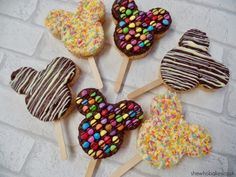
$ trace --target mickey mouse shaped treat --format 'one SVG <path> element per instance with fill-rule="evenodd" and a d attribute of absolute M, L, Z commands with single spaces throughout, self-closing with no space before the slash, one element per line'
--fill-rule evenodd
<path fill-rule="evenodd" d="M 62 10 L 54 10 L 50 12 L 46 18 L 45 22 L 45 26 L 51 31 L 54 36 L 62 40 L 65 46 L 70 52 L 79 57 L 88 58 L 90 64 L 95 78 L 98 85 L 98 88 L 102 88 L 103 86 L 96 64 L 93 57 L 97 55 L 102 49 L 104 44 L 104 33 L 102 23 L 105 17 L 105 8 L 103 4 L 100 0 L 82 0 L 79 4 L 77 9 L 75 13 Z"/>
<path fill-rule="evenodd" d="M 207 89 L 216 89 L 221 88 L 227 85 L 229 78 L 230 73 L 228 68 L 222 64 L 214 60 L 211 56 L 208 51 L 209 45 L 209 39 L 205 33 L 197 29 L 191 29 L 186 32 L 182 37 L 179 42 L 179 46 L 169 51 L 164 57 L 161 63 L 160 71 L 161 73 L 161 78 L 135 91 L 128 95 L 128 98 L 134 98 L 150 90 L 151 89 L 160 85 L 163 83 L 170 89 L 178 92 L 183 91 L 188 91 L 197 87 L 201 86 Z"/>
<path fill-rule="evenodd" d="M 79 77 L 79 69 L 74 62 L 69 59 L 62 57 L 58 57 L 51 62 L 46 68 L 46 69 L 39 72 L 31 68 L 27 67 L 23 67 L 13 72 L 11 76 L 11 86 L 17 93 L 26 95 L 25 101 L 27 108 L 31 114 L 40 120 L 45 122 L 50 121 L 56 121 L 61 119 L 66 116 L 66 114 L 70 112 L 69 109 L 72 104 L 73 95 L 69 86 Z"/>
<path fill-rule="evenodd" d="M 135 157 L 118 169 L 111 177 L 117 176 L 115 177 L 121 176 L 138 163 L 143 160 L 147 161 L 153 166 L 157 168 L 170 168 L 177 164 L 185 155 L 191 157 L 201 157 L 207 155 L 211 152 L 211 138 L 207 131 L 198 125 L 192 124 L 188 124 L 184 119 L 182 111 L 182 107 L 180 102 L 176 94 L 168 92 L 169 93 L 155 97 L 152 102 L 151 107 L 150 117 L 143 122 L 139 132 L 137 143 L 138 153 Z"/>
<path fill-rule="evenodd" d="M 100 159 L 109 157 L 116 153 L 119 149 L 123 141 L 124 131 L 127 130 L 132 130 L 138 127 L 140 124 L 144 115 L 142 110 L 140 106 L 136 103 L 132 101 L 125 100 L 115 104 L 108 104 L 105 98 L 97 89 L 88 88 L 81 91 L 77 97 L 76 102 L 79 112 L 85 116 L 85 119 L 80 123 L 79 128 L 79 142 L 83 149 L 87 154 L 95 159 Z"/>
<path fill-rule="evenodd" d="M 119 75 L 122 78 L 118 78 L 116 85 L 116 91 L 119 91 L 125 72 L 123 68 L 127 68 L 128 60 L 131 59 L 135 59 L 143 57 L 148 53 L 152 47 L 154 42 L 155 38 L 159 38 L 164 35 L 164 34 L 169 28 L 171 24 L 172 20 L 170 14 L 165 9 L 161 8 L 154 8 L 146 12 L 140 11 L 137 6 L 134 0 L 115 0 L 115 1 L 112 7 L 112 12 L 113 16 L 117 23 L 114 34 L 114 40 L 117 47 L 126 57 Z"/>
<path fill-rule="evenodd" d="M 118 103 L 114 104 L 107 103 L 106 99 L 97 89 L 89 88 L 81 91 L 78 95 L 76 102 L 79 112 L 85 116 L 85 119 L 80 123 L 79 128 L 79 142 L 82 148 L 87 154 L 93 158 L 90 162 L 85 177 L 92 177 L 98 159 L 106 158 L 111 156 L 117 152 L 122 144 L 125 130 L 132 130 L 136 128 L 140 125 L 142 120 L 144 116 L 142 109 L 136 102 L 130 101 L 125 100 Z"/>

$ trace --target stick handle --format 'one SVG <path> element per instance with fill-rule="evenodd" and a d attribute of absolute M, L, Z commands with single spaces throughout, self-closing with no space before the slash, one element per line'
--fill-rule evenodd
<path fill-rule="evenodd" d="M 85 177 L 92 177 L 96 166 L 98 160 L 92 159 L 91 159 L 88 166 Z"/>
<path fill-rule="evenodd" d="M 161 83 L 163 83 L 161 79 L 158 79 L 146 85 L 141 88 L 138 89 L 128 94 L 128 99 L 134 99 L 151 90 L 154 89 L 154 88 L 159 86 L 163 84 Z"/>
<path fill-rule="evenodd" d="M 140 156 L 141 155 L 136 154 L 135 156 L 126 163 L 118 168 L 110 177 L 120 177 L 126 173 L 131 169 L 134 167 L 143 160 Z"/>
<path fill-rule="evenodd" d="M 99 72 L 95 61 L 94 57 L 89 57 L 88 59 L 92 72 L 96 82 L 97 86 L 98 89 L 102 89 L 103 87 L 103 83 Z"/>
<path fill-rule="evenodd" d="M 115 92 L 119 93 L 118 92 L 120 91 L 122 83 L 123 83 L 123 80 L 125 76 L 129 61 L 129 58 L 128 57 L 124 57 L 119 73 L 118 77 L 115 83 Z"/>
<path fill-rule="evenodd" d="M 63 134 L 61 123 L 61 121 L 59 120 L 55 120 L 57 121 L 54 121 L 55 132 L 57 141 L 59 146 L 60 154 L 62 160 L 67 160 L 68 158 L 65 144 Z"/>

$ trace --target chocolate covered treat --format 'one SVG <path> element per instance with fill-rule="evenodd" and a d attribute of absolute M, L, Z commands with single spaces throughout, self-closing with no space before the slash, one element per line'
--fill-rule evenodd
<path fill-rule="evenodd" d="M 85 119 L 80 123 L 79 128 L 79 142 L 83 149 L 87 154 L 95 159 L 100 159 L 109 157 L 116 153 L 119 149 L 122 144 L 125 130 L 132 130 L 138 127 L 140 124 L 144 115 L 141 107 L 137 103 L 130 101 L 125 100 L 115 104 L 111 104 L 107 103 L 106 98 L 96 89 L 89 88 L 81 91 L 78 95 L 76 102 L 79 112 L 85 116 Z"/>
<path fill-rule="evenodd" d="M 63 57 L 57 57 L 43 70 L 39 72 L 32 68 L 28 67 L 23 67 L 13 72 L 11 76 L 11 80 L 10 85 L 17 93 L 26 95 L 25 100 L 26 105 L 29 112 L 35 117 L 42 121 L 48 122 L 49 121 L 54 123 L 56 136 L 60 150 L 61 159 L 65 160 L 68 158 L 61 125 L 61 119 L 65 117 L 69 114 L 72 107 L 74 97 L 75 97 L 70 87 L 77 79 L 79 76 L 80 70 L 73 61 L 67 58 Z"/>
<path fill-rule="evenodd" d="M 228 83 L 229 79 L 229 69 L 222 64 L 214 60 L 208 52 L 209 44 L 209 40 L 206 33 L 196 29 L 192 29 L 187 31 L 180 40 L 179 46 L 173 49 L 166 54 L 161 63 L 161 74 L 163 82 L 167 85 L 172 89 L 176 91 L 185 91 L 190 90 L 200 85 L 208 89 L 216 89 L 224 87 Z"/>
<path fill-rule="evenodd" d="M 224 65 L 214 60 L 209 53 L 209 39 L 205 33 L 197 29 L 190 29 L 183 35 L 179 42 L 179 46 L 169 51 L 164 57 L 161 63 L 160 69 L 161 77 L 147 85 L 129 94 L 127 98 L 131 99 L 135 98 L 150 90 L 163 84 L 171 90 L 178 92 L 188 91 L 193 89 L 199 86 L 210 90 L 222 88 L 228 84 L 230 75 L 229 69 Z"/>
<path fill-rule="evenodd" d="M 39 72 L 31 68 L 27 67 L 23 67 L 13 72 L 11 76 L 11 86 L 17 93 L 26 95 L 25 102 L 30 113 L 34 116 L 43 121 L 52 121 L 57 120 L 63 117 L 68 110 L 72 103 L 72 94 L 69 86 L 72 82 L 78 78 L 79 74 L 79 69 L 74 62 L 69 59 L 62 57 L 58 57 L 51 62 L 46 68 L 46 69 Z"/>
<path fill-rule="evenodd" d="M 159 38 L 164 35 L 169 28 L 171 24 L 172 20 L 170 14 L 165 9 L 161 8 L 154 8 L 146 12 L 140 11 L 137 6 L 134 0 L 115 0 L 115 1 L 112 7 L 112 14 L 116 22 L 116 27 L 114 33 L 114 41 L 116 45 L 119 50 L 124 56 L 122 65 L 120 69 L 118 77 L 115 83 L 115 91 L 119 92 L 129 64 L 130 60 L 141 58 L 147 55 L 147 54 L 151 49 L 153 45 L 155 38 Z"/>
<path fill-rule="evenodd" d="M 172 21 L 169 12 L 162 8 L 154 8 L 146 12 L 140 11 L 137 6 L 134 0 L 116 0 L 112 7 L 112 14 L 117 23 L 116 28 L 114 34 L 114 39 L 115 43 L 119 50 L 131 59 L 135 59 L 143 56 L 151 49 L 155 39 L 155 37 L 160 37 L 168 30 L 170 26 Z"/>

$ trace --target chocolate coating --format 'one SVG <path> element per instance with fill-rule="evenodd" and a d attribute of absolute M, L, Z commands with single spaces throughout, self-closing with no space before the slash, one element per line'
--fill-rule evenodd
<path fill-rule="evenodd" d="M 168 30 L 172 22 L 171 16 L 165 9 L 159 8 L 153 8 L 147 12 L 139 11 L 137 6 L 134 0 L 115 0 L 115 1 L 112 7 L 112 14 L 117 23 L 114 34 L 114 40 L 116 45 L 119 50 L 130 58 L 144 54 L 150 50 L 154 42 L 156 36 L 161 35 Z"/>
<path fill-rule="evenodd" d="M 116 153 L 119 149 L 122 144 L 125 130 L 132 130 L 138 127 L 142 120 L 143 116 L 143 112 L 141 107 L 137 103 L 130 101 L 125 100 L 115 104 L 106 103 L 106 99 L 97 89 L 89 88 L 81 91 L 78 95 L 76 102 L 78 110 L 82 114 L 86 117 L 79 125 L 79 137 L 78 135 L 79 142 L 83 150 L 89 155 L 95 159 L 100 159 L 109 157 Z"/>
<path fill-rule="evenodd" d="M 14 90 L 20 94 L 26 94 L 25 102 L 30 113 L 34 116 L 43 121 L 52 121 L 61 118 L 67 111 L 71 104 L 72 100 L 72 95 L 68 86 L 68 85 L 74 78 L 78 74 L 78 70 L 75 64 L 69 59 L 62 57 L 58 57 L 49 64 L 45 70 L 38 72 L 32 68 L 23 67 L 13 72 L 11 76 L 11 86 Z"/>
<path fill-rule="evenodd" d="M 179 42 L 179 47 L 174 48 L 165 55 L 161 63 L 161 74 L 163 82 L 171 88 L 176 91 L 185 91 L 190 90 L 200 85 L 208 89 L 216 89 L 224 87 L 228 83 L 230 74 L 228 68 L 222 64 L 215 61 L 208 52 L 209 40 L 205 32 L 195 29 L 191 29 L 186 32 L 182 37 Z"/>

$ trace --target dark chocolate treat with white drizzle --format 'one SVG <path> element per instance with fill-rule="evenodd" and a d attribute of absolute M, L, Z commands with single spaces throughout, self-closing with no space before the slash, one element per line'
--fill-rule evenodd
<path fill-rule="evenodd" d="M 27 67 L 23 67 L 13 72 L 11 76 L 11 86 L 17 93 L 26 95 L 25 102 L 30 113 L 34 116 L 43 121 L 50 121 L 57 120 L 64 116 L 68 109 L 71 105 L 72 101 L 72 94 L 70 89 L 68 85 L 75 79 L 79 76 L 79 70 L 75 63 L 69 59 L 62 57 L 58 57 L 51 62 L 46 68 L 46 69 L 39 72 L 31 68 Z"/>
<path fill-rule="evenodd" d="M 176 91 L 187 91 L 196 87 L 200 85 L 208 89 L 216 89 L 224 87 L 228 83 L 230 74 L 228 68 L 222 64 L 214 60 L 208 52 L 209 44 L 209 39 L 205 33 L 197 29 L 191 29 L 186 32 L 182 37 L 179 42 L 179 46 L 173 49 L 166 54 L 163 59 L 161 63 L 161 74 L 163 82 L 167 85 L 172 89 Z"/>

